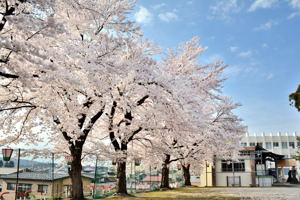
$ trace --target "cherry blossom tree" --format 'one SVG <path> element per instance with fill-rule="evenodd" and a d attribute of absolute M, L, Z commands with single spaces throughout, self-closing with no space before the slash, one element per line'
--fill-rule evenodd
<path fill-rule="evenodd" d="M 181 163 L 185 180 L 185 185 L 191 185 L 190 178 L 190 168 L 196 166 L 204 166 L 208 163 L 213 163 L 213 159 L 215 156 L 220 157 L 234 158 L 238 153 L 240 148 L 239 143 L 242 136 L 245 131 L 245 127 L 240 124 L 241 120 L 237 116 L 232 113 L 232 109 L 236 108 L 238 105 L 231 102 L 229 98 L 224 98 L 216 107 L 215 115 L 211 119 L 211 123 L 208 124 L 208 129 L 201 131 L 197 139 L 193 138 L 192 142 L 188 145 L 182 145 L 182 148 L 178 149 L 177 154 L 180 159 L 180 163 Z"/>
<path fill-rule="evenodd" d="M 134 141 L 138 141 L 163 159 L 162 166 L 163 179 L 161 187 L 169 187 L 168 178 L 170 162 L 191 158 L 177 154 L 183 149 L 200 148 L 194 155 L 200 155 L 206 143 L 213 141 L 221 142 L 222 137 L 239 132 L 239 120 L 230 114 L 230 106 L 221 109 L 229 109 L 222 116 L 218 115 L 219 103 L 223 98 L 219 96 L 221 79 L 220 75 L 225 66 L 220 63 L 201 66 L 196 58 L 206 50 L 198 45 L 198 39 L 194 38 L 176 50 L 170 50 L 162 63 L 157 63 L 149 57 L 157 52 L 151 43 L 142 41 L 139 30 L 126 16 L 133 7 L 133 2 L 118 0 L 67 0 L 63 1 L 55 0 L 48 1 L 38 0 L 5 0 L 0 3 L 1 13 L 0 34 L 0 76 L 1 80 L 0 115 L 2 130 L 12 132 L 15 136 L 3 139 L 3 141 L 17 141 L 21 138 L 34 141 L 39 137 L 45 138 L 43 134 L 34 134 L 33 128 L 45 123 L 52 129 L 46 133 L 56 148 L 66 150 L 73 158 L 70 173 L 72 180 L 72 199 L 83 199 L 81 175 L 83 154 L 91 152 L 85 145 L 88 139 L 108 137 L 117 158 L 117 193 L 126 195 L 126 160 L 129 154 L 128 145 Z M 236 145 L 229 142 L 223 144 L 224 148 Z M 100 142 L 97 147 L 97 151 L 102 151 Z M 213 146 L 209 146 L 211 152 L 216 152 Z"/>
<path fill-rule="evenodd" d="M 163 152 L 162 177 L 161 188 L 169 188 L 168 177 L 168 167 L 171 162 L 178 161 L 182 163 L 186 180 L 186 184 L 190 185 L 189 176 L 189 168 L 193 160 L 203 160 L 212 155 L 217 155 L 222 145 L 222 152 L 233 154 L 238 147 L 238 142 L 244 129 L 240 124 L 240 119 L 230 112 L 238 105 L 230 102 L 229 98 L 220 96 L 220 84 L 225 80 L 221 78 L 221 73 L 225 67 L 222 63 L 218 62 L 210 64 L 202 67 L 197 59 L 206 49 L 198 45 L 199 38 L 195 38 L 182 45 L 176 50 L 169 50 L 163 64 L 165 71 L 164 75 L 172 85 L 169 89 L 173 95 L 175 101 L 172 102 L 172 106 L 177 105 L 173 112 L 170 128 L 162 134 L 158 141 L 163 144 L 156 146 L 164 146 Z"/>
<path fill-rule="evenodd" d="M 70 173 L 72 180 L 72 199 L 83 199 L 81 175 L 81 163 L 83 146 L 88 135 L 104 112 L 108 93 L 111 89 L 110 80 L 114 78 L 113 74 L 121 72 L 118 57 L 132 37 L 139 35 L 138 29 L 126 17 L 127 12 L 132 9 L 133 4 L 127 1 L 114 0 L 110 1 L 83 0 L 49 1 L 35 0 L 21 1 L 1 1 L 1 24 L 0 28 L 1 34 L 0 38 L 1 56 L 1 88 L 9 93 L 1 98 L 1 117 L 12 118 L 17 116 L 20 120 L 5 120 L 9 123 L 3 125 L 3 129 L 9 130 L 8 128 L 20 121 L 28 126 L 26 131 L 21 128 L 23 132 L 29 132 L 39 119 L 50 124 L 54 130 L 61 134 L 68 145 L 70 153 L 73 157 Z"/>

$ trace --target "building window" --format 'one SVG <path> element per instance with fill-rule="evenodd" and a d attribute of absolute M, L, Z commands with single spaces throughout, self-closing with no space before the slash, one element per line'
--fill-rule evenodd
<path fill-rule="evenodd" d="M 72 185 L 64 185 L 64 189 L 65 197 L 70 197 L 71 195 L 71 191 Z"/>
<path fill-rule="evenodd" d="M 266 145 L 266 149 L 272 149 L 272 143 L 270 142 L 266 142 L 265 145 Z"/>
<path fill-rule="evenodd" d="M 300 147 L 300 141 L 298 141 L 297 144 L 298 147 Z"/>
<path fill-rule="evenodd" d="M 263 143 L 262 142 L 258 142 L 257 145 L 258 146 L 263 147 Z"/>
<path fill-rule="evenodd" d="M 247 145 L 247 143 L 241 143 L 242 148 L 243 147 L 246 147 Z"/>
<path fill-rule="evenodd" d="M 244 172 L 245 170 L 245 164 L 244 160 L 241 160 L 234 162 L 234 168 L 233 170 L 232 167 L 232 161 L 224 160 L 223 159 L 221 163 L 222 167 L 222 172 L 232 172 L 234 170 L 234 172 Z"/>
<path fill-rule="evenodd" d="M 287 149 L 288 147 L 288 146 L 287 142 L 282 142 L 282 149 Z"/>
<path fill-rule="evenodd" d="M 291 170 L 288 168 L 283 168 L 284 170 L 284 175 L 288 175 L 288 172 Z"/>
<path fill-rule="evenodd" d="M 279 143 L 277 142 L 273 142 L 273 147 L 276 148 L 274 147 L 279 147 Z"/>
<path fill-rule="evenodd" d="M 288 155 L 284 155 L 284 157 L 282 158 L 287 159 L 291 157 Z"/>
<path fill-rule="evenodd" d="M 27 191 L 32 190 L 32 184 L 28 184 L 20 183 L 18 185 L 18 191 L 22 192 L 26 192 Z"/>
<path fill-rule="evenodd" d="M 255 146 L 255 142 L 250 142 L 249 146 Z"/>
<path fill-rule="evenodd" d="M 295 143 L 293 142 L 289 142 L 289 147 L 294 148 L 295 148 Z"/>
<path fill-rule="evenodd" d="M 47 193 L 48 189 L 48 185 L 38 185 L 38 192 L 41 193 L 45 193 L 43 194 Z"/>
<path fill-rule="evenodd" d="M 7 190 L 15 190 L 15 185 L 17 184 L 13 183 L 7 183 Z"/>

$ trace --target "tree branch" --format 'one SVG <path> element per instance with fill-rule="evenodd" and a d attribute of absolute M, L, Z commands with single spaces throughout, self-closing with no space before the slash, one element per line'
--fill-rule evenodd
<path fill-rule="evenodd" d="M 6 78 L 11 78 L 16 79 L 14 78 L 19 78 L 19 76 L 17 75 L 7 73 L 3 72 L 0 71 L 0 76 L 2 76 Z"/>

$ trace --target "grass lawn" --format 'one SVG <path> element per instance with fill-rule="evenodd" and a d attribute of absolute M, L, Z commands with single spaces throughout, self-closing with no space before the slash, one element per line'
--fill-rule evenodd
<path fill-rule="evenodd" d="M 237 197 L 227 193 L 214 192 L 205 188 L 193 187 L 184 187 L 184 188 L 168 190 L 166 191 L 162 191 L 143 193 L 136 194 L 135 197 L 122 197 L 124 198 L 118 197 L 109 197 L 106 199 L 111 199 L 134 200 L 144 199 L 151 200 L 156 200 L 161 199 L 165 200 L 170 199 L 183 200 L 194 199 L 205 200 L 203 199 L 214 200 L 222 200 L 226 199 L 231 200 L 236 200 L 245 199 L 247 198 L 243 198 Z"/>

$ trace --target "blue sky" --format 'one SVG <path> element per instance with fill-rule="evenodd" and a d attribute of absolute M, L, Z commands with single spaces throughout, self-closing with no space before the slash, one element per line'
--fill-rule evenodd
<path fill-rule="evenodd" d="M 250 133 L 289 132 L 295 132 L 300 133 L 300 114 L 294 108 L 289 105 L 288 96 L 291 92 L 295 91 L 300 80 L 300 0 L 138 0 L 133 15 L 134 20 L 141 26 L 146 38 L 154 41 L 164 48 L 175 47 L 180 43 L 189 40 L 195 36 L 201 37 L 201 45 L 209 48 L 199 60 L 204 64 L 219 60 L 224 61 L 228 66 L 224 74 L 228 79 L 224 84 L 223 92 L 232 97 L 234 101 L 243 105 L 234 112 L 244 120 L 243 124 L 247 125 Z"/>

